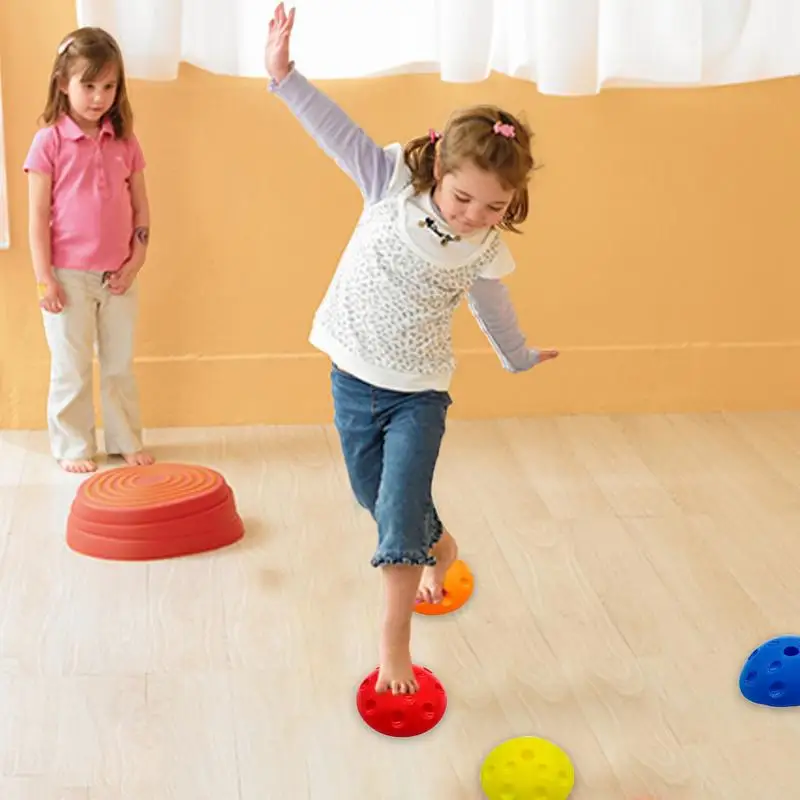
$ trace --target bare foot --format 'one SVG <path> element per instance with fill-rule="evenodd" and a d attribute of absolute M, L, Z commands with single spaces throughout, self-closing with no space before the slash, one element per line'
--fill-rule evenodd
<path fill-rule="evenodd" d="M 379 693 L 389 691 L 395 695 L 417 693 L 419 686 L 413 672 L 410 650 L 410 624 L 394 631 L 391 626 L 385 622 L 382 632 L 380 650 L 380 666 L 375 691 Z"/>
<path fill-rule="evenodd" d="M 85 459 L 71 460 L 65 459 L 58 462 L 62 469 L 70 473 L 91 473 L 97 471 L 97 465 L 92 459 Z"/>
<path fill-rule="evenodd" d="M 457 558 L 458 554 L 458 548 L 455 540 L 448 531 L 443 531 L 442 536 L 432 549 L 432 554 L 437 560 L 436 565 L 431 567 L 426 566 L 423 571 L 417 592 L 416 601 L 433 604 L 439 604 L 443 598 L 443 586 L 445 577 L 448 571 Z"/>
<path fill-rule="evenodd" d="M 141 466 L 150 465 L 155 462 L 155 458 L 149 453 L 145 451 L 140 451 L 132 454 L 123 454 L 123 458 L 128 465 L 133 466 Z"/>

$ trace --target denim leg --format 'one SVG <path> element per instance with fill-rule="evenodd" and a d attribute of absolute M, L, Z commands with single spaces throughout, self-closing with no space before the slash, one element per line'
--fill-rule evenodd
<path fill-rule="evenodd" d="M 374 388 L 334 368 L 331 377 L 334 406 L 334 421 L 339 437 L 351 487 L 358 503 L 374 516 L 383 465 L 383 431 L 374 413 Z"/>
<path fill-rule="evenodd" d="M 374 567 L 388 564 L 433 565 L 437 562 L 429 553 L 441 536 L 442 525 L 432 500 L 432 484 L 445 426 L 447 411 L 452 402 L 448 393 L 434 391 L 410 393 L 391 391 L 372 386 L 334 367 L 331 374 L 335 422 L 352 490 L 357 500 L 375 518 L 378 528 L 378 546 L 371 562 Z"/>
<path fill-rule="evenodd" d="M 434 565 L 436 561 L 429 552 L 442 534 L 442 525 L 432 500 L 432 484 L 446 422 L 447 410 L 452 401 L 446 392 L 397 393 L 378 390 L 379 417 L 384 424 L 383 465 L 375 513 L 378 529 L 378 547 L 371 561 L 373 567 L 387 564 Z"/>

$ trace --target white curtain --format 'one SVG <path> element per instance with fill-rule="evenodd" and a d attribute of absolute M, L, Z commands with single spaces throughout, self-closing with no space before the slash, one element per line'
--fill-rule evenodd
<path fill-rule="evenodd" d="M 310 79 L 346 79 L 407 72 L 437 72 L 445 82 L 473 82 L 485 79 L 492 70 L 535 82 L 542 93 L 557 95 L 595 94 L 607 87 L 640 86 L 707 86 L 769 79 L 800 74 L 800 0 L 294 0 L 298 9 L 291 55 Z M 78 24 L 103 26 L 119 38 L 131 77 L 168 81 L 176 77 L 181 60 L 218 74 L 263 78 L 263 53 L 267 24 L 276 0 L 77 0 Z"/>

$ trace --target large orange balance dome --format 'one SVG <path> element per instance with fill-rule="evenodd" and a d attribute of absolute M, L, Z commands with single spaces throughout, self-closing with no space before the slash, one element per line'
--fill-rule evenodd
<path fill-rule="evenodd" d="M 153 465 L 124 467 L 95 474 L 81 484 L 72 505 L 67 525 L 67 544 L 74 551 L 97 558 L 117 560 L 149 560 L 184 556 L 220 548 L 234 543 L 244 536 L 244 525 L 237 511 L 232 489 L 218 472 L 205 467 L 172 463 L 157 463 Z"/>

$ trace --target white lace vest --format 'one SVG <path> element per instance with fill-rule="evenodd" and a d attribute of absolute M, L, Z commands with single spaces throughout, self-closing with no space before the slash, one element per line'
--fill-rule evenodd
<path fill-rule="evenodd" d="M 493 231 L 468 262 L 457 266 L 436 263 L 416 246 L 407 230 L 407 201 L 414 189 L 409 187 L 366 208 L 343 254 L 328 290 L 315 316 L 310 340 L 313 345 L 329 355 L 338 367 L 373 385 L 399 391 L 448 390 L 455 365 L 451 334 L 453 314 L 482 269 L 496 257 L 500 244 L 499 235 Z"/>

